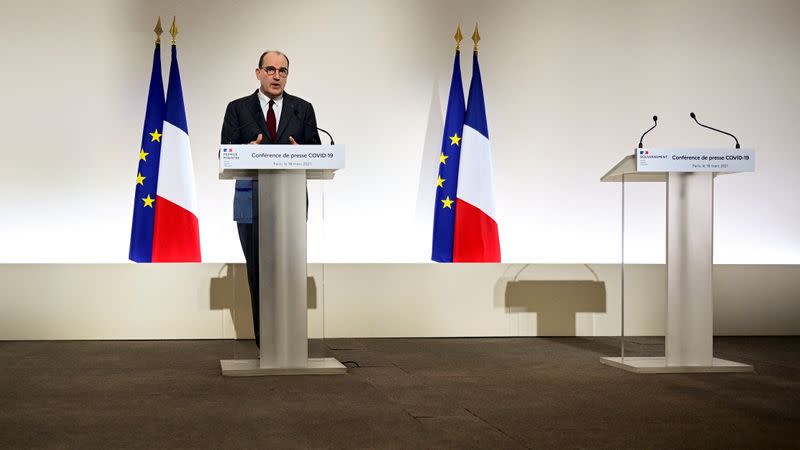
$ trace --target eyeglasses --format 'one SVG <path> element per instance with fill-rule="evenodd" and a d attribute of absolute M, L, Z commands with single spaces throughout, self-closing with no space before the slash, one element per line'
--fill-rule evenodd
<path fill-rule="evenodd" d="M 262 67 L 261 70 L 265 71 L 267 75 L 271 75 L 270 76 L 274 75 L 277 71 L 280 77 L 285 79 L 288 75 L 288 68 L 283 67 L 279 68 L 277 68 L 273 66 L 265 66 L 267 67 Z"/>

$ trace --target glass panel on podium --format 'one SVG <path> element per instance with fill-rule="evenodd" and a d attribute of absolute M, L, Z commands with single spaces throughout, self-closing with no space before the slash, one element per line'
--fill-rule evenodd
<path fill-rule="evenodd" d="M 326 252 L 325 213 L 325 180 L 308 180 L 308 214 L 307 231 L 308 247 L 307 256 L 308 260 L 307 267 L 309 357 L 323 357 L 325 333 L 325 256 Z M 226 317 L 223 326 L 223 336 L 231 340 L 230 351 L 230 359 L 252 359 L 258 357 L 258 350 L 254 341 L 252 307 L 250 303 L 250 292 L 247 277 L 247 267 L 242 256 L 240 262 L 226 264 L 221 267 L 213 289 L 217 290 L 211 296 L 225 303 L 224 308 L 230 310 L 230 317 Z M 237 247 L 237 252 L 241 254 L 237 226 L 235 222 L 231 222 L 231 233 Z M 233 186 L 231 186 L 231 198 L 233 195 Z"/>
<path fill-rule="evenodd" d="M 664 344 L 666 300 L 664 295 L 666 284 L 666 213 L 664 208 L 666 192 L 664 183 L 644 182 L 634 174 L 623 174 L 620 181 L 621 205 L 620 317 L 620 355 L 623 359 L 630 357 L 664 357 Z"/>
<path fill-rule="evenodd" d="M 307 276 L 309 357 L 323 357 L 325 349 L 325 262 L 326 248 L 325 211 L 325 198 L 326 180 L 307 180 L 309 201 L 307 228 Z M 218 277 L 222 290 L 211 297 L 227 298 L 228 307 L 231 317 L 224 322 L 224 335 L 231 340 L 230 359 L 252 359 L 258 357 L 259 352 L 254 341 L 252 315 L 246 265 L 242 256 L 241 261 L 223 266 Z M 235 222 L 231 222 L 235 245 L 240 253 L 237 226 Z"/>
<path fill-rule="evenodd" d="M 326 181 L 322 180 L 308 180 L 308 187 L 309 203 L 307 229 L 308 246 L 307 251 L 308 277 L 308 333 L 309 357 L 319 358 L 328 356 L 325 341 L 325 310 L 326 306 L 325 299 L 325 265 L 327 248 L 325 221 L 326 205 L 325 201 Z"/>

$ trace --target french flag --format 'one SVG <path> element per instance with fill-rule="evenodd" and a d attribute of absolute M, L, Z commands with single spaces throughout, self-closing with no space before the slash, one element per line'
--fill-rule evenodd
<path fill-rule="evenodd" d="M 171 63 L 167 93 L 157 188 L 156 195 L 152 255 L 152 262 L 201 262 L 199 227 L 196 213 L 197 205 L 190 144 L 175 43 L 171 49 Z"/>
<path fill-rule="evenodd" d="M 464 123 L 458 179 L 455 219 L 453 262 L 500 262 L 501 255 L 495 209 L 492 170 L 491 152 L 477 49 L 473 54 L 473 71 Z"/>

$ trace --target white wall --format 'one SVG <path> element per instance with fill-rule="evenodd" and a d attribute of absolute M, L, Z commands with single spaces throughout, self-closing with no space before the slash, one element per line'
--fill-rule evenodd
<path fill-rule="evenodd" d="M 308 337 L 532 336 L 543 335 L 588 336 L 619 336 L 622 321 L 620 265 L 542 264 L 309 264 Z M 145 339 L 252 338 L 252 315 L 243 264 L 0 264 L 0 340 L 55 339 Z M 800 335 L 800 266 L 718 265 L 714 269 L 714 331 L 716 335 Z M 664 335 L 665 326 L 665 267 L 661 265 L 625 265 L 625 335 Z M 574 289 L 575 285 L 590 282 L 596 289 L 593 295 Z M 538 282 L 547 282 L 551 289 L 531 289 Z"/>
<path fill-rule="evenodd" d="M 231 215 L 232 183 L 217 180 L 216 147 L 225 104 L 256 89 L 253 72 L 258 55 L 266 48 L 280 48 L 292 58 L 288 90 L 315 103 L 319 123 L 348 147 L 348 168 L 325 188 L 325 220 L 322 224 L 322 186 L 312 186 L 310 260 L 329 262 L 421 262 L 429 259 L 431 219 L 417 214 L 419 177 L 439 149 L 423 146 L 441 131 L 434 126 L 448 91 L 455 24 L 460 20 L 468 37 L 477 19 L 481 27 L 481 64 L 494 155 L 497 207 L 504 262 L 605 263 L 619 261 L 619 185 L 598 183 L 599 176 L 630 151 L 655 113 L 661 124 L 647 139 L 650 146 L 724 146 L 730 141 L 691 124 L 688 113 L 738 135 L 744 146 L 757 148 L 757 173 L 722 177 L 716 181 L 715 262 L 743 264 L 796 264 L 800 262 L 800 208 L 796 125 L 800 115 L 800 2 L 794 1 L 421 1 L 200 1 L 78 0 L 66 3 L 38 0 L 0 0 L 0 60 L 0 128 L 6 149 L 0 172 L 0 262 L 125 262 L 127 255 L 134 184 L 156 17 L 178 15 L 180 61 L 193 151 L 204 262 L 242 261 Z M 639 204 L 629 236 L 637 245 L 628 262 L 663 262 L 663 212 L 647 202 L 664 198 L 661 188 L 649 185 L 630 198 Z M 470 79 L 469 40 L 462 63 L 465 81 Z"/>

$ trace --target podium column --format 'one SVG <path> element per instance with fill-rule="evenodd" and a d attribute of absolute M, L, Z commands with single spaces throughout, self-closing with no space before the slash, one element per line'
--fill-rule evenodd
<path fill-rule="evenodd" d="M 307 335 L 307 277 L 306 170 L 285 170 L 281 171 L 260 172 L 258 177 L 259 213 L 260 326 L 260 367 L 306 367 L 308 358 Z"/>
<path fill-rule="evenodd" d="M 711 366 L 713 359 L 713 300 L 712 285 L 713 239 L 713 174 L 709 172 L 670 172 L 667 177 L 667 323 L 665 350 L 666 366 Z"/>

